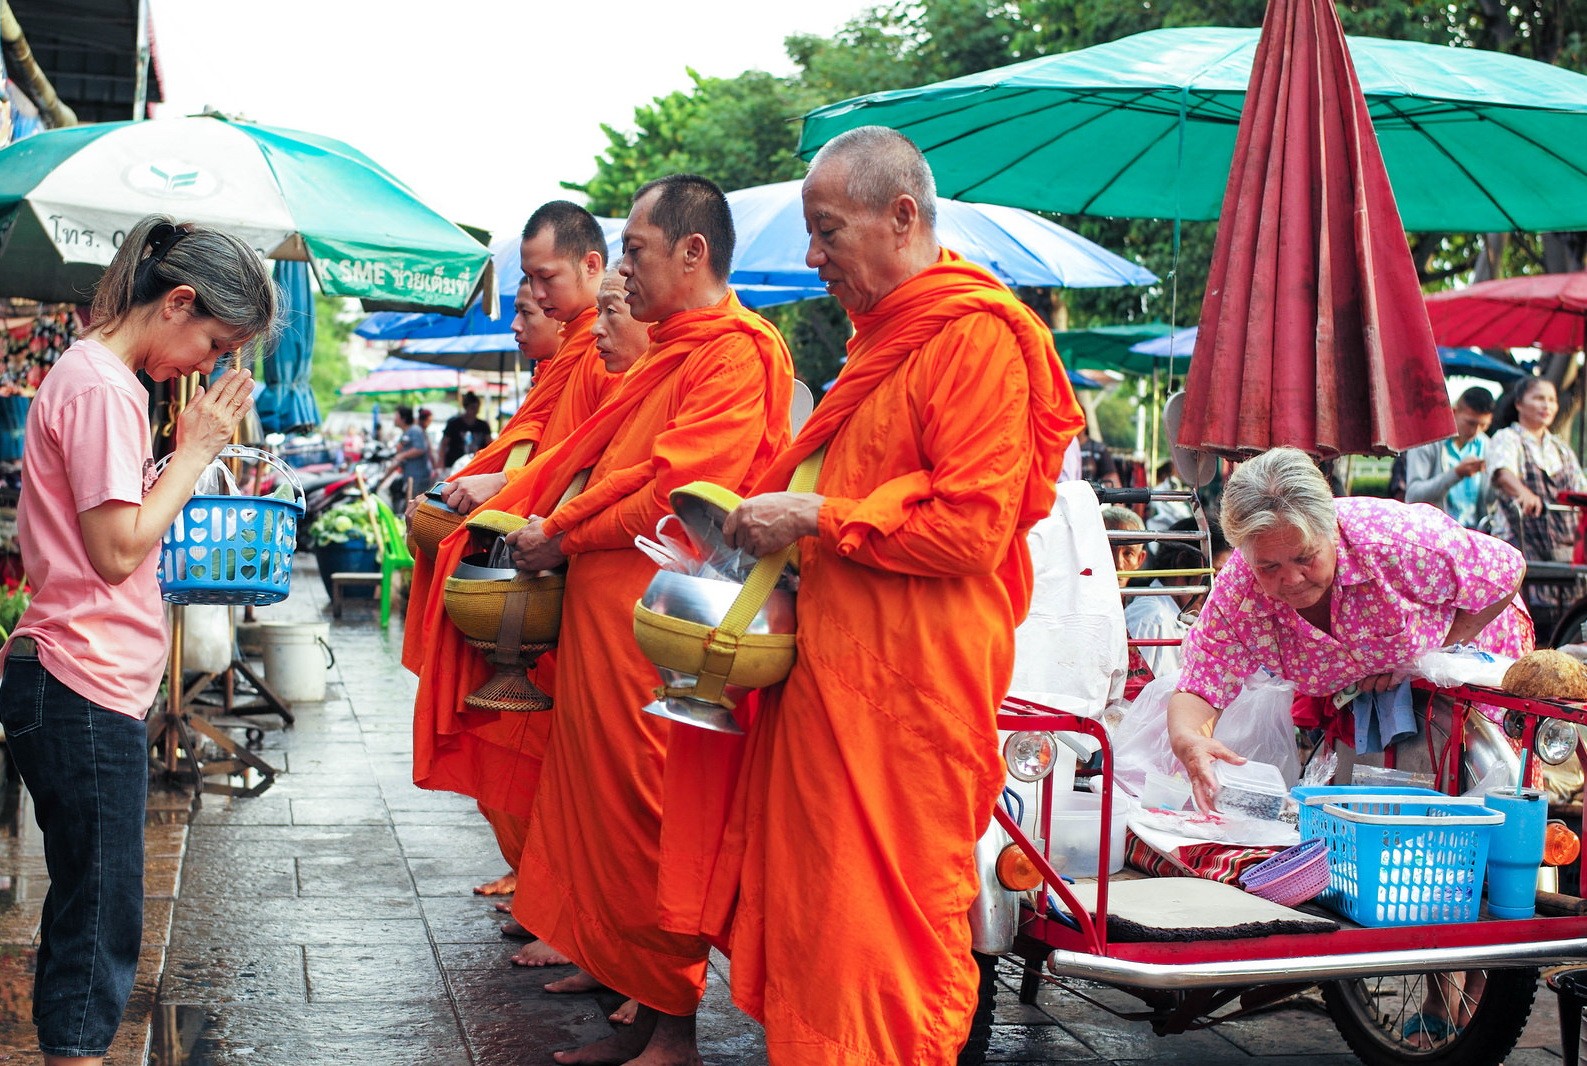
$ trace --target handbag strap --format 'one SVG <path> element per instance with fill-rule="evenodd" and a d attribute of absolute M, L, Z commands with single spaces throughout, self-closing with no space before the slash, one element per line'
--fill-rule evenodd
<path fill-rule="evenodd" d="M 524 466 L 533 455 L 535 448 L 535 442 L 525 441 L 514 445 L 511 449 L 504 465 L 504 470 L 511 470 Z"/>
<path fill-rule="evenodd" d="M 792 553 L 795 545 L 791 544 L 758 560 L 723 619 L 707 638 L 703 665 L 694 689 L 693 697 L 710 702 L 720 701 L 741 639 L 749 626 L 764 607 Z M 815 487 L 825 454 L 824 446 L 799 463 L 790 481 L 789 492 L 811 492 Z"/>

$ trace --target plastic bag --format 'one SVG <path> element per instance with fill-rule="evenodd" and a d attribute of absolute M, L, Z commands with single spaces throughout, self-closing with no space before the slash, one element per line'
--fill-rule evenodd
<path fill-rule="evenodd" d="M 219 458 L 211 462 L 199 476 L 195 484 L 194 495 L 221 496 L 239 496 L 246 495 L 238 486 L 228 465 Z"/>
<path fill-rule="evenodd" d="M 1490 687 L 1502 687 L 1503 677 L 1515 659 L 1480 649 L 1470 643 L 1428 651 L 1410 663 L 1407 672 L 1441 687 L 1450 687 L 1462 685 L 1480 685 Z"/>
<path fill-rule="evenodd" d="M 747 552 L 698 535 L 675 514 L 665 516 L 658 521 L 654 539 L 639 535 L 634 538 L 635 546 L 650 558 L 662 570 L 743 585 L 759 559 Z M 797 575 L 786 567 L 778 582 L 778 588 L 797 590 Z"/>
<path fill-rule="evenodd" d="M 1287 785 L 1294 786 L 1300 773 L 1291 708 L 1294 695 L 1294 685 L 1262 671 L 1247 678 L 1241 690 L 1219 717 L 1213 736 L 1235 752 L 1252 761 L 1271 763 L 1279 769 Z M 1116 780 L 1134 795 L 1140 795 L 1148 770 L 1170 775 L 1184 772 L 1170 748 L 1166 721 L 1168 700 L 1177 688 L 1179 673 L 1175 670 L 1149 683 L 1140 693 L 1113 735 Z"/>
<path fill-rule="evenodd" d="M 1293 786 L 1299 778 L 1299 761 L 1295 740 L 1295 728 L 1291 711 L 1295 690 L 1294 685 L 1264 671 L 1260 671 L 1245 680 L 1242 690 L 1222 712 L 1212 737 L 1249 760 L 1272 764 L 1278 768 L 1287 786 Z"/>

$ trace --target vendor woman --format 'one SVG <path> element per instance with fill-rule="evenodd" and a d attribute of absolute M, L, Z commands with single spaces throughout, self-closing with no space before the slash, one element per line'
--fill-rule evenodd
<path fill-rule="evenodd" d="M 1516 658 L 1533 648 L 1532 622 L 1517 597 L 1526 564 L 1520 552 L 1498 539 L 1465 529 L 1436 507 L 1370 498 L 1335 499 L 1310 457 L 1295 448 L 1276 448 L 1243 463 L 1227 480 L 1222 507 L 1224 533 L 1236 552 L 1222 572 L 1184 646 L 1181 678 L 1167 710 L 1170 745 L 1191 780 L 1198 807 L 1212 810 L 1217 794 L 1214 763 L 1244 760 L 1211 736 L 1215 721 L 1248 677 L 1263 667 L 1294 684 L 1301 695 L 1331 696 L 1356 684 L 1364 691 L 1381 691 L 1392 684 L 1392 673 L 1427 651 L 1465 641 Z"/>

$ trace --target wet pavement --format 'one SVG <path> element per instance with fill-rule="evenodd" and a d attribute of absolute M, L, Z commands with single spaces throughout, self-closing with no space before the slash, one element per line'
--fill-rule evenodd
<path fill-rule="evenodd" d="M 279 729 L 269 717 L 257 753 L 280 772 L 266 791 L 252 799 L 205 795 L 188 825 L 190 795 L 162 788 L 151 793 L 145 953 L 133 1002 L 108 1061 L 113 1066 L 339 1066 L 352 1062 L 402 1066 L 501 1066 L 550 1062 L 549 1052 L 606 1036 L 618 996 L 551 996 L 540 985 L 568 970 L 527 971 L 507 963 L 518 944 L 499 935 L 500 914 L 470 890 L 506 869 L 490 832 L 470 800 L 418 790 L 411 784 L 409 717 L 414 681 L 397 663 L 400 617 L 384 635 L 372 606 L 350 603 L 329 631 L 336 657 L 324 703 L 297 703 L 295 726 Z M 1249 1060 L 1280 1066 L 1340 1066 L 1356 1062 L 1312 995 L 1260 1015 L 1206 1031 L 1158 1038 L 1145 1023 L 1124 1021 L 1070 993 L 1046 987 L 1034 1007 L 1016 1002 L 1017 971 L 1005 967 L 991 1060 L 1001 1063 L 1157 1062 L 1224 1065 Z M 0 1063 L 37 1061 L 28 1013 L 31 956 L 45 883 L 40 846 L 25 800 L 13 794 L 0 813 Z M 711 1066 L 761 1066 L 766 1059 L 758 1027 L 732 1007 L 726 990 L 727 960 L 716 956 L 699 1024 L 703 1057 Z M 1521 1047 L 1506 1060 L 1515 1066 L 1558 1066 L 1561 1060 L 1553 995 L 1541 990 Z M 302 560 L 290 601 L 258 612 L 259 619 L 330 622 L 328 600 L 309 559 Z M 1117 1009 L 1134 1005 L 1127 997 L 1093 987 L 1088 994 Z"/>

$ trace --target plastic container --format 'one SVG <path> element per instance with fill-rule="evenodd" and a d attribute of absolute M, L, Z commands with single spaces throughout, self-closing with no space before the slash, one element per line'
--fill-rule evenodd
<path fill-rule="evenodd" d="M 1534 915 L 1540 865 L 1542 861 L 1548 821 L 1548 803 L 1546 795 L 1538 789 L 1503 788 L 1488 791 L 1483 799 L 1486 806 L 1504 815 L 1504 825 L 1494 830 L 1490 844 L 1487 872 L 1488 911 L 1492 917 L 1504 919 L 1525 919 Z"/>
<path fill-rule="evenodd" d="M 264 622 L 258 624 L 265 680 L 276 695 L 289 704 L 323 701 L 326 693 L 327 673 L 335 661 L 327 642 L 329 624 L 316 622 Z"/>
<path fill-rule="evenodd" d="M 1148 769 L 1145 776 L 1145 781 L 1139 799 L 1141 806 L 1146 809 L 1157 809 L 1175 811 L 1183 810 L 1192 797 L 1192 787 L 1187 780 L 1176 775 L 1168 775 Z"/>
<path fill-rule="evenodd" d="M 1293 793 L 1299 803 L 1299 828 L 1302 838 L 1320 837 L 1328 844 L 1329 885 L 1318 901 L 1362 926 L 1377 927 L 1465 922 L 1477 920 L 1492 830 L 1505 819 L 1474 797 L 1452 797 L 1430 790 L 1411 788 L 1360 788 L 1332 786 L 1296 788 Z"/>
<path fill-rule="evenodd" d="M 1048 840 L 1050 860 L 1058 873 L 1075 879 L 1098 877 L 1101 833 L 1101 796 L 1077 791 L 1065 797 L 1066 807 L 1052 811 Z M 1125 863 L 1125 832 L 1129 804 L 1123 798 L 1115 795 L 1109 849 L 1109 873 L 1118 873 Z"/>
<path fill-rule="evenodd" d="M 1220 785 L 1216 803 L 1218 810 L 1226 814 L 1236 814 L 1254 818 L 1273 820 L 1279 819 L 1289 790 L 1279 769 L 1271 764 L 1252 761 L 1237 765 L 1219 761 L 1215 765 L 1215 773 Z"/>

